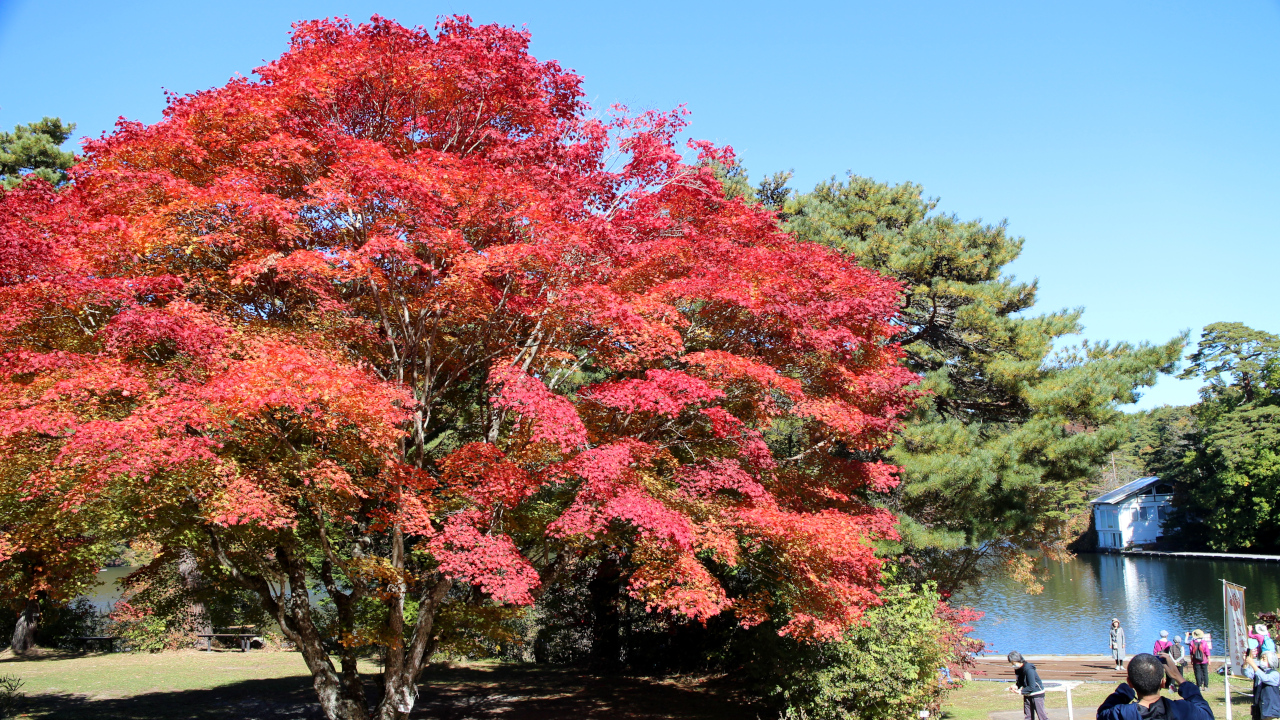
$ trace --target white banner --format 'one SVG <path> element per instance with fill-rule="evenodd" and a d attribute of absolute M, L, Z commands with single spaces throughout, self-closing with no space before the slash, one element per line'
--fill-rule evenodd
<path fill-rule="evenodd" d="M 1244 662 L 1248 647 L 1248 629 L 1246 624 L 1244 587 L 1223 580 L 1224 594 L 1224 604 L 1226 617 L 1227 643 L 1226 653 L 1230 666 L 1235 674 L 1243 674 Z"/>

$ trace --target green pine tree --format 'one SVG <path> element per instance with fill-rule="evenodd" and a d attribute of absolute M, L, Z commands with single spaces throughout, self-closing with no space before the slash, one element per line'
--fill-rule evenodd
<path fill-rule="evenodd" d="M 66 171 L 75 163 L 75 154 L 59 149 L 70 138 L 75 126 L 74 122 L 65 124 L 58 118 L 44 117 L 42 121 L 16 126 L 13 132 L 0 132 L 0 180 L 6 188 L 13 188 L 28 177 L 40 177 L 57 187 L 70 180 Z"/>
<path fill-rule="evenodd" d="M 1166 459 L 1161 475 L 1174 480 L 1176 513 L 1173 522 L 1184 545 L 1222 551 L 1280 552 L 1280 336 L 1236 323 L 1223 322 L 1205 326 L 1198 348 L 1181 377 L 1204 379 L 1200 401 L 1193 409 L 1196 421 L 1195 428 L 1163 449 Z"/>
<path fill-rule="evenodd" d="M 1137 401 L 1139 388 L 1153 385 L 1159 374 L 1173 371 L 1187 342 L 1185 334 L 1162 344 L 1080 343 L 1064 348 L 1059 341 L 1081 331 L 1081 309 L 1033 314 L 1037 284 L 1020 282 L 1003 271 L 1020 254 L 1024 240 L 1009 235 L 1004 224 L 990 225 L 936 212 L 936 201 L 924 198 L 918 184 L 891 185 L 852 175 L 845 181 L 829 180 L 806 194 L 778 192 L 779 175 L 763 183 L 756 199 L 773 207 L 787 228 L 801 237 L 852 254 L 860 264 L 901 279 L 905 288 L 902 341 L 910 368 L 922 374 L 928 393 L 918 404 L 889 459 L 903 467 L 903 482 L 893 499 L 904 529 L 903 553 L 945 592 L 955 591 L 999 562 L 1035 588 L 1033 554 L 1062 557 L 1073 534 L 1072 519 L 1080 517 L 1087 489 L 1099 465 L 1127 436 L 1126 421 L 1118 406 Z M 741 193 L 742 179 L 726 178 L 729 194 Z"/>

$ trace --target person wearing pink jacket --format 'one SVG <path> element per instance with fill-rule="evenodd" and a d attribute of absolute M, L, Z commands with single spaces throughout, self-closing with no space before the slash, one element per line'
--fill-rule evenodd
<path fill-rule="evenodd" d="M 1212 651 L 1211 637 L 1200 629 L 1196 629 L 1191 635 L 1190 654 L 1196 685 L 1202 688 L 1208 688 L 1208 667 Z"/>

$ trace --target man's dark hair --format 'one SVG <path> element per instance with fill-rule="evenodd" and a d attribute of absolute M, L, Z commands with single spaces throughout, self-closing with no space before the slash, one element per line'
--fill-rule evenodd
<path fill-rule="evenodd" d="M 1020 663 L 1024 662 L 1023 658 L 1018 651 L 1013 651 L 1007 654 L 1007 658 L 1008 662 L 1013 663 Z"/>
<path fill-rule="evenodd" d="M 1148 653 L 1142 653 L 1133 657 L 1129 662 L 1127 672 L 1129 683 L 1139 697 L 1143 697 L 1158 693 L 1166 671 L 1158 658 Z"/>

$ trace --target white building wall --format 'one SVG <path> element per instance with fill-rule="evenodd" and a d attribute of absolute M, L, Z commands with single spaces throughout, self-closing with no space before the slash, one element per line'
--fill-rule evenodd
<path fill-rule="evenodd" d="M 1098 548 L 1113 549 L 1122 548 L 1124 544 L 1122 534 L 1123 530 L 1119 522 L 1118 506 L 1100 504 L 1094 506 L 1095 522 L 1095 527 L 1098 534 Z"/>
<path fill-rule="evenodd" d="M 1105 504 L 1094 505 L 1094 518 L 1099 549 L 1120 549 L 1131 546 L 1155 543 L 1164 534 L 1163 523 L 1171 506 L 1171 495 L 1137 495 L 1115 505 Z"/>

